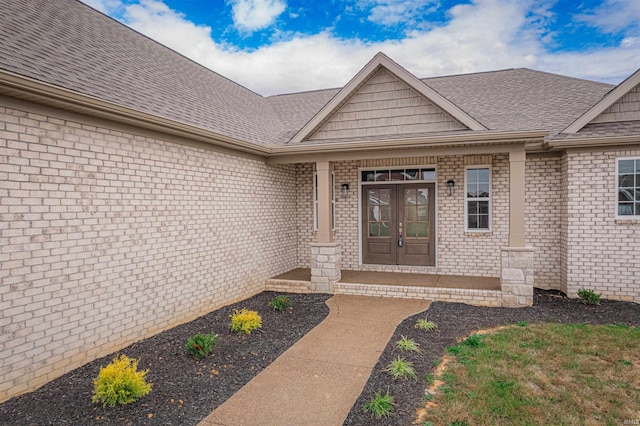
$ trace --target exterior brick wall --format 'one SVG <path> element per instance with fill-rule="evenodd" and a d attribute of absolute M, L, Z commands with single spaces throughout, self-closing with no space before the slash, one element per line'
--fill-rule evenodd
<path fill-rule="evenodd" d="M 265 279 L 297 267 L 296 244 L 296 175 L 294 166 L 270 166 L 248 156 L 237 156 L 194 144 L 179 144 L 156 138 L 86 124 L 95 120 L 61 119 L 62 115 L 54 112 L 48 116 L 0 106 L 0 329 L 0 401 L 38 386 L 93 359 L 232 302 L 263 291 Z"/>
<path fill-rule="evenodd" d="M 560 155 L 535 154 L 527 156 L 526 165 L 526 244 L 534 248 L 534 281 L 536 287 L 546 289 L 556 289 L 561 290 L 561 255 L 562 249 L 561 236 L 562 215 L 561 210 L 562 172 L 562 159 Z"/>
<path fill-rule="evenodd" d="M 616 157 L 640 157 L 640 148 L 601 152 L 568 151 L 565 157 L 567 172 L 567 198 L 568 206 L 566 238 L 566 288 L 568 296 L 575 297 L 579 288 L 590 288 L 601 294 L 605 298 L 640 302 L 640 219 L 616 219 Z"/>

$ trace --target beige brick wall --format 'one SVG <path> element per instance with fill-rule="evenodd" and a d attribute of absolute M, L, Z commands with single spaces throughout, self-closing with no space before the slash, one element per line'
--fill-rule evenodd
<path fill-rule="evenodd" d="M 640 302 L 640 219 L 616 219 L 616 157 L 640 157 L 640 147 L 603 152 L 592 152 L 568 151 L 565 158 L 566 164 L 568 214 L 566 226 L 566 287 L 568 295 L 574 297 L 580 288 L 589 288 L 601 293 L 606 298 Z"/>
<path fill-rule="evenodd" d="M 436 166 L 438 179 L 437 184 L 438 244 L 437 267 L 427 267 L 380 265 L 359 265 L 358 199 L 358 169 L 365 163 L 357 161 L 336 162 L 334 166 L 336 189 L 336 218 L 335 239 L 342 243 L 342 269 L 470 275 L 500 277 L 500 247 L 508 243 L 509 163 L 507 154 L 484 156 L 453 156 L 441 157 L 393 159 L 394 165 L 421 165 L 415 162 Z M 465 164 L 490 164 L 492 168 L 492 232 L 464 232 L 464 176 Z M 299 205 L 298 222 L 300 238 L 298 242 L 299 267 L 308 267 L 310 249 L 309 244 L 316 235 L 309 231 L 313 226 L 312 196 L 313 186 L 313 164 L 305 164 L 297 167 L 298 188 L 303 192 L 298 194 Z M 452 196 L 447 195 L 446 182 L 449 178 L 456 180 L 456 187 Z M 350 188 L 348 198 L 344 200 L 339 193 L 342 183 L 349 183 Z"/>
<path fill-rule="evenodd" d="M 526 168 L 526 241 L 528 245 L 534 248 L 534 281 L 536 287 L 546 289 L 561 289 L 561 254 L 562 250 L 561 237 L 561 224 L 562 220 L 561 207 L 562 177 L 562 159 L 560 155 L 538 154 L 527 155 Z"/>
<path fill-rule="evenodd" d="M 264 279 L 297 267 L 296 242 L 296 175 L 294 166 L 271 167 L 247 156 L 236 156 L 193 144 L 180 144 L 54 117 L 0 106 L 0 348 L 0 401 L 38 386 L 97 357 L 264 289 Z"/>

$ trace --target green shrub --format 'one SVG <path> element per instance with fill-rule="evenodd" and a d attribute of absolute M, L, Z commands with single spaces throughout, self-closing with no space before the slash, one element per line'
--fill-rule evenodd
<path fill-rule="evenodd" d="M 372 399 L 363 406 L 363 410 L 372 414 L 372 417 L 378 419 L 389 416 L 389 415 L 393 409 L 394 402 L 394 398 L 390 395 L 388 389 L 386 394 L 383 396 L 379 390 Z"/>
<path fill-rule="evenodd" d="M 411 362 L 407 361 L 402 358 L 398 356 L 398 358 L 392 361 L 385 369 L 385 371 L 395 378 L 400 377 L 406 379 L 412 378 L 411 379 L 417 380 L 417 376 Z"/>
<path fill-rule="evenodd" d="M 288 309 L 291 305 L 291 301 L 287 297 L 282 295 L 277 295 L 279 296 L 275 296 L 269 303 L 269 306 L 275 310 L 280 311 L 284 311 Z"/>
<path fill-rule="evenodd" d="M 104 406 L 110 406 L 121 405 L 133 402 L 150 392 L 152 387 L 152 383 L 147 383 L 145 379 L 148 370 L 142 371 L 137 371 L 137 366 L 138 360 L 128 358 L 126 355 L 119 355 L 114 358 L 112 362 L 105 367 L 101 367 L 98 378 L 94 380 L 94 387 L 92 399 L 93 403 L 102 402 Z"/>
<path fill-rule="evenodd" d="M 231 321 L 230 326 L 231 330 L 237 333 L 251 334 L 251 332 L 262 327 L 262 321 L 260 315 L 255 311 L 250 311 L 245 308 L 241 310 L 234 309 L 234 314 L 230 315 Z"/>
<path fill-rule="evenodd" d="M 600 294 L 596 294 L 593 290 L 589 289 L 579 289 L 577 293 L 580 300 L 583 304 L 593 305 L 597 305 L 600 303 L 600 299 L 601 295 Z"/>
<path fill-rule="evenodd" d="M 218 342 L 219 338 L 217 334 L 212 333 L 210 334 L 205 334 L 197 333 L 197 334 L 189 338 L 185 348 L 188 354 L 198 359 L 201 359 L 206 357 L 212 352 L 213 348 Z"/>
<path fill-rule="evenodd" d="M 481 336 L 477 334 L 473 334 L 463 341 L 464 346 L 474 347 L 478 347 L 483 345 Z"/>
<path fill-rule="evenodd" d="M 434 331 L 438 329 L 438 328 L 437 324 L 432 321 L 428 321 L 425 319 L 418 319 L 415 325 L 415 328 L 425 331 Z"/>
<path fill-rule="evenodd" d="M 398 349 L 410 351 L 419 352 L 420 351 L 419 344 L 415 341 L 404 336 L 401 336 L 401 339 L 395 342 L 395 347 Z"/>

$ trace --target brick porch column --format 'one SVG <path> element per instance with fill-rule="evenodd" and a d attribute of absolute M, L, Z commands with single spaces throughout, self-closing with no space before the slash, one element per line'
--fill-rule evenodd
<path fill-rule="evenodd" d="M 332 226 L 332 199 L 333 195 L 332 180 L 332 164 L 327 161 L 320 161 L 316 163 L 318 200 L 317 217 L 318 229 L 315 243 L 311 243 L 311 272 L 312 292 L 332 292 L 334 283 L 341 279 L 341 244 L 334 241 Z"/>
<path fill-rule="evenodd" d="M 510 173 L 509 198 L 509 247 L 501 248 L 501 277 L 502 305 L 508 307 L 532 306 L 533 302 L 533 263 L 534 249 L 526 246 L 525 235 L 525 194 L 526 190 L 525 183 L 525 169 L 526 153 L 523 145 L 509 152 Z"/>

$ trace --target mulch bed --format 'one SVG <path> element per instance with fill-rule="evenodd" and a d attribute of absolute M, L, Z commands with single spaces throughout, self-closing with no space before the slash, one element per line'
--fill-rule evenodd
<path fill-rule="evenodd" d="M 597 306 L 581 304 L 578 299 L 570 299 L 556 291 L 546 291 L 535 289 L 534 306 L 526 308 L 490 308 L 476 307 L 463 304 L 437 302 L 432 304 L 427 312 L 408 318 L 399 325 L 373 371 L 363 391 L 348 416 L 345 425 L 410 425 L 415 421 L 417 408 L 421 406 L 427 384 L 423 379 L 424 375 L 433 373 L 435 362 L 445 354 L 445 349 L 478 330 L 525 321 L 529 323 L 545 322 L 599 324 L 622 324 L 632 326 L 640 326 L 640 304 L 603 300 Z M 399 354 L 392 345 L 404 335 L 417 341 L 422 349 L 420 353 L 402 351 L 402 357 L 412 362 L 420 380 L 416 381 L 394 380 L 386 373 L 382 371 Z M 363 412 L 362 406 L 372 398 L 379 389 L 384 394 L 388 389 L 396 403 L 392 415 L 382 420 L 373 420 L 369 414 Z M 439 325 L 439 332 L 425 332 L 414 328 L 417 319 L 425 317 Z"/>
<path fill-rule="evenodd" d="M 130 346 L 119 352 L 140 360 L 139 368 L 151 370 L 146 378 L 154 385 L 152 392 L 136 403 L 113 408 L 91 403 L 92 382 L 101 367 L 110 362 L 114 355 L 98 359 L 55 380 L 35 391 L 12 399 L 0 405 L 0 425 L 195 425 L 326 317 L 328 310 L 324 302 L 328 299 L 327 295 L 290 295 L 294 310 L 284 313 L 272 311 L 266 305 L 276 293 L 265 292 L 242 302 L 229 306 Z M 517 309 L 476 307 L 457 303 L 434 302 L 427 312 L 411 317 L 400 324 L 381 357 L 363 391 L 348 416 L 345 425 L 410 425 L 414 421 L 416 410 L 420 406 L 426 385 L 425 381 L 395 381 L 382 371 L 397 354 L 392 345 L 403 335 L 416 340 L 424 351 L 417 354 L 406 352 L 402 355 L 413 363 L 420 378 L 433 371 L 434 362 L 445 353 L 445 348 L 478 330 L 521 321 L 640 325 L 640 304 L 604 300 L 597 306 L 587 306 L 574 299 L 568 299 L 558 292 L 535 290 L 534 307 Z M 235 335 L 228 330 L 229 316 L 233 309 L 244 307 L 258 311 L 263 317 L 263 328 L 248 336 Z M 184 350 L 186 339 L 196 333 L 212 331 L 220 334 L 220 342 L 214 349 L 214 355 L 200 362 L 189 357 Z M 379 390 L 388 390 L 397 403 L 392 416 L 382 420 L 372 420 L 369 414 L 363 412 L 362 407 Z M 439 332 L 424 332 L 414 328 L 416 319 L 426 317 L 439 325 Z"/>
<path fill-rule="evenodd" d="M 105 366 L 114 358 L 110 355 L 93 361 L 49 383 L 35 391 L 12 399 L 0 405 L 0 425 L 196 425 L 327 316 L 330 311 L 325 304 L 330 295 L 288 295 L 292 303 L 291 311 L 278 312 L 268 307 L 268 303 L 276 294 L 272 292 L 264 292 L 242 302 L 222 308 L 192 321 L 131 345 L 119 352 L 139 360 L 138 369 L 150 369 L 146 377 L 153 385 L 152 391 L 138 402 L 118 407 L 105 407 L 91 402 L 93 383 L 99 372 L 100 366 Z M 232 310 L 244 308 L 258 311 L 262 318 L 262 328 L 249 335 L 236 335 L 228 329 Z M 215 347 L 212 355 L 199 362 L 185 352 L 186 339 L 197 333 L 217 332 L 221 338 Z"/>

